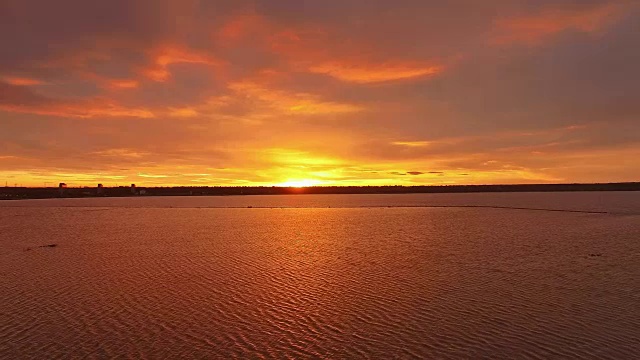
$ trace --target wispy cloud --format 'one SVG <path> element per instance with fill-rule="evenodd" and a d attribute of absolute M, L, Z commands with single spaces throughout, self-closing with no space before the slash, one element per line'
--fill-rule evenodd
<path fill-rule="evenodd" d="M 311 66 L 309 70 L 314 73 L 325 74 L 344 81 L 364 84 L 384 82 L 409 79 L 435 75 L 440 73 L 444 70 L 444 66 L 438 65 L 428 65 L 398 64 L 360 64 L 358 63 L 346 64 L 338 62 L 329 62 Z"/>
<path fill-rule="evenodd" d="M 584 9 L 558 8 L 545 9 L 537 13 L 503 18 L 496 20 L 491 42 L 495 44 L 525 43 L 530 44 L 536 44 L 548 37 L 566 30 L 572 30 L 587 33 L 593 33 L 612 23 L 626 9 L 623 3 L 605 4 Z"/>

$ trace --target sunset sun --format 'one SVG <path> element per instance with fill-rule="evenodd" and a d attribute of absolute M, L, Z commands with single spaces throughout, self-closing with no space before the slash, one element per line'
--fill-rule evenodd
<path fill-rule="evenodd" d="M 322 184 L 322 181 L 313 179 L 304 179 L 300 180 L 289 180 L 285 182 L 278 184 L 278 186 L 285 187 L 290 187 L 299 188 L 317 186 Z"/>

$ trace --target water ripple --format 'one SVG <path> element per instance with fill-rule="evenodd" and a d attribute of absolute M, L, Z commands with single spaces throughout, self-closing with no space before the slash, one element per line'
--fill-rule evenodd
<path fill-rule="evenodd" d="M 43 217 L 42 209 L 2 209 L 23 212 L 26 216 L 1 216 L 5 222 L 0 245 L 8 250 L 0 255 L 0 273 L 3 285 L 0 295 L 0 358 L 128 357 L 133 358 L 373 358 L 588 358 L 609 359 L 632 358 L 640 352 L 638 299 L 640 266 L 639 223 L 628 217 L 602 216 L 570 212 L 560 217 L 553 211 L 484 211 L 476 207 L 398 207 L 394 208 L 216 209 L 113 208 L 109 211 L 87 212 L 77 208 L 64 208 Z M 20 249 L 45 243 L 59 243 L 57 248 L 25 252 Z"/>

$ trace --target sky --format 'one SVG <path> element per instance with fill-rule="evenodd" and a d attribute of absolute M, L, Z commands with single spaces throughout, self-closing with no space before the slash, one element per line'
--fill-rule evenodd
<path fill-rule="evenodd" d="M 103 0 L 0 0 L 0 185 L 55 186 L 60 182 L 78 186 L 138 184 L 142 186 L 171 185 L 197 186 L 499 184 L 640 181 L 640 2 L 619 0 L 338 0 Z"/>

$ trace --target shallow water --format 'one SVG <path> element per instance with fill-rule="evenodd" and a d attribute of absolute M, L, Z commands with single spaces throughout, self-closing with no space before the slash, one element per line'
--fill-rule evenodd
<path fill-rule="evenodd" d="M 640 348 L 640 193 L 546 193 L 526 194 L 319 195 L 179 198 L 70 199 L 0 202 L 0 358 L 130 357 L 135 358 L 464 358 L 638 358 Z M 462 206 L 470 205 L 603 212 L 587 213 Z"/>

